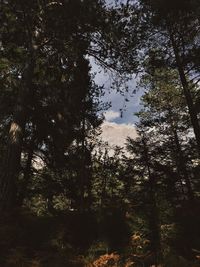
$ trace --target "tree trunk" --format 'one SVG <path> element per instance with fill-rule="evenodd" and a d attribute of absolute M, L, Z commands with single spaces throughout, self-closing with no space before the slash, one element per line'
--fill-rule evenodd
<path fill-rule="evenodd" d="M 182 185 L 182 176 L 184 180 L 186 185 L 187 191 L 188 200 L 193 201 L 194 197 L 190 179 L 186 165 L 186 162 L 185 157 L 182 150 L 178 135 L 176 127 L 174 124 L 174 121 L 172 112 L 170 108 L 169 107 L 168 113 L 169 111 L 170 124 L 171 130 L 174 138 L 174 142 L 176 149 L 176 154 L 177 170 L 180 176 L 181 183 Z"/>
<path fill-rule="evenodd" d="M 142 137 L 142 141 L 144 149 L 145 163 L 145 164 L 147 168 L 149 183 L 150 206 L 151 210 L 150 212 L 151 214 L 149 217 L 149 225 L 151 232 L 151 244 L 154 255 L 154 263 L 155 267 L 159 266 L 159 265 L 162 261 L 161 241 L 160 232 L 159 214 L 157 204 L 155 192 L 155 188 L 156 184 L 155 178 L 152 174 L 150 166 L 150 161 L 148 149 L 146 142 L 144 137 Z"/>
<path fill-rule="evenodd" d="M 28 156 L 25 168 L 24 170 L 23 181 L 18 197 L 17 201 L 18 203 L 18 205 L 20 208 L 23 204 L 24 200 L 26 196 L 27 189 L 30 179 L 31 175 L 31 171 L 33 155 L 33 144 L 31 144 L 30 151 L 29 149 Z"/>
<path fill-rule="evenodd" d="M 186 78 L 186 77 L 179 53 L 179 51 L 173 34 L 172 31 L 169 30 L 170 38 L 174 53 L 176 61 L 178 71 L 183 90 L 186 100 L 189 111 L 189 113 L 196 140 L 197 144 L 197 148 L 199 156 L 200 156 L 200 127 L 197 114 L 190 90 L 188 82 Z"/>
<path fill-rule="evenodd" d="M 31 92 L 32 94 L 32 80 L 34 64 L 32 55 L 30 55 L 30 60 L 25 69 L 22 79 L 22 85 L 19 91 L 19 94 L 14 113 L 13 117 L 13 121 L 11 123 L 8 138 L 8 144 L 3 167 L 3 171 L 0 177 L 0 211 L 4 211 L 8 212 L 15 207 L 16 203 L 17 189 L 17 180 L 21 167 L 20 165 L 21 161 L 22 145 L 25 126 L 28 116 L 28 103 L 32 97 Z"/>
<path fill-rule="evenodd" d="M 183 177 L 186 185 L 187 191 L 187 195 L 189 200 L 192 201 L 194 199 L 194 195 L 192 189 L 191 183 L 190 180 L 186 166 L 185 158 L 184 157 L 179 140 L 178 135 L 175 129 L 174 132 L 174 139 L 176 147 L 177 154 L 178 158 L 177 168 L 179 169 L 179 173 L 182 174 Z"/>

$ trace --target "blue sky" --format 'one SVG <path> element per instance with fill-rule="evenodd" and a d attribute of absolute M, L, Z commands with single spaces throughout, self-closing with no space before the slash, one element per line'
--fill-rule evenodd
<path fill-rule="evenodd" d="M 139 111 L 141 107 L 140 104 L 140 98 L 143 93 L 143 89 L 139 89 L 136 93 L 132 93 L 135 88 L 136 90 L 136 79 L 134 78 L 128 82 L 128 87 L 129 89 L 127 94 L 126 92 L 126 96 L 123 96 L 115 90 L 114 89 L 110 89 L 112 81 L 107 73 L 106 73 L 98 66 L 92 61 L 91 63 L 92 67 L 92 72 L 96 73 L 95 80 L 95 82 L 99 85 L 104 85 L 105 90 L 105 94 L 102 98 L 103 101 L 107 102 L 111 102 L 111 106 L 106 113 L 106 120 L 117 123 L 118 124 L 133 124 L 137 121 L 137 117 L 133 114 L 138 111 Z M 124 110 L 123 111 L 122 116 L 121 118 L 120 109 Z M 127 103 L 125 100 L 126 97 L 129 101 Z M 126 86 L 122 84 L 122 88 Z"/>
<path fill-rule="evenodd" d="M 95 82 L 99 85 L 104 85 L 105 90 L 105 94 L 102 100 L 106 102 L 111 102 L 111 106 L 110 108 L 106 113 L 106 120 L 112 122 L 114 122 L 118 124 L 134 124 L 138 121 L 136 116 L 133 114 L 141 109 L 140 102 L 140 98 L 143 93 L 143 92 L 142 88 L 138 90 L 135 94 L 132 93 L 135 88 L 136 90 L 136 80 L 134 77 L 128 84 L 129 92 L 127 93 L 125 97 L 116 92 L 116 90 L 110 90 L 111 84 L 111 80 L 108 75 L 109 74 L 105 74 L 103 70 L 95 64 L 93 60 L 91 60 L 92 69 L 92 73 L 93 72 L 97 73 L 95 77 Z M 106 4 L 111 5 L 115 3 L 115 1 L 113 0 L 106 0 Z M 118 0 L 118 3 L 126 3 L 126 0 Z M 120 113 L 120 109 L 124 110 L 123 111 L 122 118 Z M 129 101 L 127 103 L 125 100 L 126 97 Z"/>

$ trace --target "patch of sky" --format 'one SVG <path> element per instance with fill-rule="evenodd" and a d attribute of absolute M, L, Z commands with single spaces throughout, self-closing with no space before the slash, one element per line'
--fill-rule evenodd
<path fill-rule="evenodd" d="M 133 114 L 141 109 L 140 98 L 143 95 L 144 91 L 142 88 L 136 90 L 137 79 L 134 75 L 126 84 L 121 83 L 120 88 L 121 93 L 116 90 L 112 88 L 113 78 L 112 73 L 106 72 L 99 66 L 95 63 L 93 59 L 90 59 L 91 65 L 91 72 L 95 74 L 95 83 L 100 86 L 104 86 L 104 95 L 101 101 L 110 103 L 110 107 L 105 113 L 105 118 L 107 121 L 114 122 L 118 124 L 135 124 L 139 119 Z"/>

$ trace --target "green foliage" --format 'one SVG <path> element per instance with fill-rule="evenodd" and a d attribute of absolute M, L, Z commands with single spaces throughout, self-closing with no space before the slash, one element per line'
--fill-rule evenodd
<path fill-rule="evenodd" d="M 0 209 L 2 213 L 0 225 L 0 257 L 2 266 L 83 266 L 90 263 L 94 266 L 160 266 L 173 267 L 198 265 L 200 252 L 199 231 L 199 199 L 200 193 L 199 170 L 200 143 L 199 102 L 200 97 L 199 82 L 200 61 L 198 56 L 200 50 L 199 21 L 200 8 L 197 0 L 151 1 L 129 1 L 110 6 L 102 0 L 26 1 L 4 1 L 0 3 L 0 137 Z M 91 73 L 91 64 L 93 60 L 115 79 L 110 89 L 116 88 L 122 95 L 126 94 L 127 82 L 133 74 L 138 73 L 138 87 L 146 91 L 141 99 L 141 110 L 137 114 L 138 118 L 137 129 L 138 135 L 136 139 L 127 139 L 126 150 L 118 147 L 111 150 L 109 146 L 98 140 L 99 128 L 103 120 L 99 113 L 106 107 L 101 101 L 104 88 L 96 85 L 94 77 Z"/>

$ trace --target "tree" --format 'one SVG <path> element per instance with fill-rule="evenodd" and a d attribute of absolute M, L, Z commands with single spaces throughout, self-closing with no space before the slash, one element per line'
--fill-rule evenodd
<path fill-rule="evenodd" d="M 178 82 L 178 75 L 176 72 L 164 69 L 156 69 L 154 74 L 148 75 L 144 75 L 142 84 L 147 88 L 149 87 L 149 90 L 144 94 L 143 98 L 143 103 L 146 108 L 146 112 L 149 112 L 148 116 L 151 117 L 150 126 L 158 128 L 161 134 L 165 133 L 167 134 L 166 138 L 170 138 L 173 143 L 168 147 L 171 147 L 171 155 L 175 163 L 178 175 L 180 180 L 180 184 L 184 183 L 187 187 L 188 197 L 191 201 L 193 199 L 193 195 L 190 176 L 187 167 L 188 163 L 188 159 L 185 154 L 184 149 L 186 151 L 184 138 L 187 137 L 189 140 L 189 129 L 190 125 L 188 125 L 189 117 L 188 119 L 185 100 Z"/>
<path fill-rule="evenodd" d="M 195 2 L 184 1 L 180 3 L 180 1 L 144 1 L 139 2 L 136 9 L 141 15 L 138 32 L 143 32 L 143 34 L 138 34 L 139 51 L 141 51 L 139 55 L 140 59 L 139 70 L 147 71 L 148 72 L 155 67 L 163 67 L 161 66 L 169 67 L 178 71 L 181 86 L 185 96 L 188 109 L 197 144 L 197 151 L 200 152 L 199 148 L 200 146 L 200 129 L 195 101 L 196 103 L 196 98 L 192 92 L 198 82 L 199 73 L 198 64 L 193 56 L 199 48 L 199 43 L 198 41 L 199 35 L 197 14 L 195 8 Z M 146 69 L 145 61 L 148 57 L 150 59 L 149 63 L 150 70 Z M 133 44 L 132 49 L 137 48 Z"/>
<path fill-rule="evenodd" d="M 57 161 L 60 165 L 62 161 L 60 157 L 63 153 L 63 146 L 61 142 L 66 142 L 65 146 L 69 145 L 74 139 L 74 129 L 80 126 L 81 117 L 80 115 L 83 107 L 89 84 L 88 72 L 89 72 L 88 62 L 85 58 L 92 36 L 99 24 L 99 20 L 93 24 L 93 19 L 101 9 L 101 2 L 96 1 L 91 3 L 91 1 L 80 3 L 79 1 L 59 2 L 53 2 L 31 1 L 28 5 L 24 2 L 18 1 L 14 3 L 3 1 L 1 6 L 4 13 L 1 30 L 2 34 L 2 47 L 1 51 L 3 60 L 3 69 L 1 78 L 4 82 L 5 94 L 10 90 L 15 92 L 14 88 L 17 88 L 16 97 L 17 101 L 14 101 L 10 110 L 6 113 L 4 118 L 7 122 L 9 117 L 10 128 L 8 136 L 7 151 L 7 156 L 5 156 L 5 163 L 1 177 L 1 209 L 5 209 L 9 210 L 14 205 L 17 193 L 16 184 L 17 178 L 20 171 L 20 163 L 23 150 L 23 143 L 26 130 L 28 126 L 36 133 L 37 146 L 45 148 L 45 153 L 48 147 L 53 142 L 54 157 L 57 157 Z M 87 18 L 83 15 L 85 10 L 90 10 L 90 14 Z M 80 106 L 80 109 L 75 109 L 75 105 Z M 59 12 L 61 17 L 56 17 Z M 87 76 L 83 76 L 85 71 Z M 64 136 L 64 132 L 68 134 Z"/>

